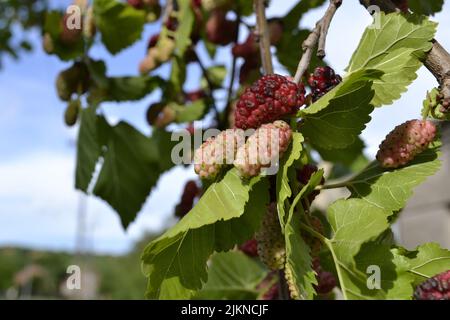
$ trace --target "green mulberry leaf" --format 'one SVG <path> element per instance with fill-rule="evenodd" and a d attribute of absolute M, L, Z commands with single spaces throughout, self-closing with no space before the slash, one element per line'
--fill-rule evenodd
<path fill-rule="evenodd" d="M 140 38 L 146 20 L 145 11 L 134 9 L 133 7 L 121 2 L 114 0 L 95 0 L 93 4 L 95 23 L 101 34 L 102 41 L 111 54 L 116 54 L 131 45 Z"/>
<path fill-rule="evenodd" d="M 264 279 L 268 274 L 267 268 L 257 261 L 245 255 L 244 253 L 236 251 L 215 254 L 211 259 L 208 271 L 208 280 L 201 291 L 195 295 L 195 299 L 214 299 L 218 300 L 222 299 L 243 300 L 256 300 L 259 294 L 257 287 Z"/>
<path fill-rule="evenodd" d="M 248 183 L 241 181 L 236 169 L 232 169 L 225 174 L 223 179 L 211 185 L 193 209 L 176 225 L 146 247 L 142 256 L 144 272 L 148 278 L 148 284 L 147 297 L 154 299 L 179 299 L 188 298 L 198 291 L 207 280 L 207 260 L 214 251 L 226 251 L 252 237 L 255 231 L 259 228 L 262 217 L 266 210 L 266 206 L 269 201 L 267 179 L 255 177 Z"/>
<path fill-rule="evenodd" d="M 382 73 L 376 70 L 362 70 L 345 77 L 342 83 L 336 87 L 320 99 L 305 109 L 299 111 L 298 116 L 304 118 L 304 123 L 301 130 L 304 135 L 312 145 L 324 149 L 342 149 L 355 143 L 365 126 L 370 120 L 370 114 L 373 110 L 373 106 L 370 103 L 374 94 L 372 87 L 372 82 L 376 79 L 380 77 Z"/>
<path fill-rule="evenodd" d="M 292 142 L 281 163 L 277 176 L 276 189 L 277 187 L 277 208 L 280 221 L 283 227 L 286 219 L 285 215 L 285 211 L 286 201 L 292 195 L 292 191 L 289 182 L 289 178 L 288 173 L 295 162 L 297 160 L 300 158 L 303 150 L 302 144 L 304 140 L 303 136 L 299 132 L 294 132 Z"/>
<path fill-rule="evenodd" d="M 376 69 L 384 72 L 383 76 L 379 80 L 375 80 L 373 84 L 375 95 L 372 100 L 372 104 L 377 107 L 382 105 L 391 104 L 400 97 L 402 93 L 406 91 L 407 86 L 417 77 L 416 72 L 422 65 L 421 58 L 423 58 L 425 53 L 431 49 L 432 45 L 431 41 L 436 31 L 436 23 L 430 21 L 422 16 L 416 15 L 404 15 L 396 13 L 387 14 L 381 13 L 376 16 L 376 21 L 379 17 L 380 28 L 376 27 L 367 28 L 363 35 L 358 47 L 354 53 L 347 69 L 348 72 L 353 72 L 364 69 Z"/>

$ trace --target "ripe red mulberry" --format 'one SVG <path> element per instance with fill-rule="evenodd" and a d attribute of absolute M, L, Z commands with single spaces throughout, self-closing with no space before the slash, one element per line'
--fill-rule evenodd
<path fill-rule="evenodd" d="M 333 69 L 327 66 L 325 67 L 317 67 L 313 73 L 308 80 L 308 84 L 310 85 L 311 89 L 312 100 L 315 101 L 324 95 L 332 89 L 342 81 L 342 78 L 338 75 L 336 75 Z"/>
<path fill-rule="evenodd" d="M 193 207 L 195 198 L 199 195 L 200 191 L 200 189 L 197 184 L 195 180 L 189 180 L 185 185 L 179 204 L 176 206 L 175 211 L 176 216 L 180 217 L 181 218 L 187 214 L 192 208 Z"/>
<path fill-rule="evenodd" d="M 280 75 L 274 74 L 270 74 L 262 77 L 258 80 L 250 87 L 246 89 L 239 99 L 235 113 L 235 126 L 242 129 L 257 128 L 262 124 L 272 122 L 294 113 L 305 103 L 305 90 L 303 84 L 297 84 Z"/>
<path fill-rule="evenodd" d="M 256 239 L 255 240 L 254 238 L 247 241 L 241 245 L 240 244 L 239 249 L 247 255 L 251 257 L 255 257 L 258 256 L 258 252 L 257 247 L 258 245 Z"/>
<path fill-rule="evenodd" d="M 414 293 L 414 298 L 417 300 L 450 300 L 450 270 L 448 270 L 435 276 L 425 281 L 419 285 L 416 289 Z"/>
<path fill-rule="evenodd" d="M 317 293 L 322 295 L 330 293 L 336 286 L 337 284 L 336 279 L 333 274 L 327 271 L 323 270 L 321 264 L 320 266 L 320 261 L 317 257 L 313 261 L 313 268 L 316 272 L 316 277 L 318 284 L 314 286 Z"/>
<path fill-rule="evenodd" d="M 424 151 L 434 139 L 436 134 L 436 127 L 431 121 L 423 120 L 410 120 L 398 126 L 386 136 L 385 140 L 380 145 L 376 158 L 384 168 L 396 168 L 404 165 L 410 162 L 418 154 Z"/>

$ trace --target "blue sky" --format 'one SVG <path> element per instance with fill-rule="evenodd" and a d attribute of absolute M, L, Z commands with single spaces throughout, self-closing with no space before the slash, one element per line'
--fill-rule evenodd
<path fill-rule="evenodd" d="M 30 38 L 37 46 L 32 54 L 24 55 L 20 61 L 6 60 L 0 74 L 0 145 L 0 245 L 19 245 L 38 248 L 71 250 L 75 248 L 77 212 L 81 195 L 72 188 L 75 162 L 75 140 L 78 128 L 67 128 L 63 122 L 64 103 L 58 100 L 54 87 L 56 75 L 69 64 L 58 61 L 57 57 L 44 55 L 39 44 L 39 33 L 31 33 Z M 149 230 L 158 230 L 175 222 L 171 210 L 178 200 L 185 181 L 194 176 L 192 168 L 177 168 L 164 175 L 146 202 L 136 221 L 126 231 L 122 230 L 117 214 L 104 202 L 95 198 L 87 199 L 86 237 L 88 250 L 105 253 L 121 253 L 126 251 L 132 243 Z M 373 119 L 363 134 L 367 147 L 367 155 L 374 155 L 379 143 L 390 129 L 403 121 L 418 117 L 425 91 L 436 85 L 435 79 L 423 67 L 418 74 L 418 78 L 400 100 L 389 106 L 375 111 L 372 115 Z M 342 74 L 365 28 L 371 21 L 370 17 L 356 1 L 345 1 L 332 23 L 327 42 L 327 59 L 337 72 Z M 137 75 L 137 67 L 145 52 L 146 39 L 158 30 L 156 25 L 148 25 L 145 30 L 143 40 L 113 57 L 100 45 L 93 48 L 91 56 L 107 60 L 109 75 Z M 116 104 L 104 104 L 102 107 L 110 122 L 115 122 L 122 119 L 131 123 L 144 133 L 150 132 L 144 116 L 148 105 L 158 99 L 158 94 L 152 94 L 139 102 Z M 450 20 L 443 18 L 450 16 L 450 4 L 448 1 L 443 10 L 432 19 L 440 23 L 436 37 L 445 47 L 450 48 Z M 272 1 L 273 5 L 268 9 L 268 16 L 283 15 L 294 1 Z M 308 14 L 302 21 L 302 26 L 311 27 L 324 11 L 323 7 Z M 192 67 L 186 87 L 191 90 L 197 87 L 198 70 Z M 222 63 L 227 63 L 227 48 L 219 51 L 218 60 Z M 164 74 L 168 70 L 163 68 L 160 72 Z M 52 1 L 61 5 L 61 1 Z"/>

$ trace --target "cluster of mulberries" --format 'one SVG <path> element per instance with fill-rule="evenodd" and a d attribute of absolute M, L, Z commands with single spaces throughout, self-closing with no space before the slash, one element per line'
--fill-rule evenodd
<path fill-rule="evenodd" d="M 241 245 L 239 246 L 239 250 L 240 250 L 247 255 L 251 257 L 255 257 L 258 256 L 258 248 L 257 250 L 258 245 L 257 241 L 254 238 L 247 241 Z"/>
<path fill-rule="evenodd" d="M 81 108 L 81 103 L 79 99 L 74 99 L 76 100 L 70 100 L 66 108 L 64 115 L 64 121 L 66 125 L 70 127 L 76 124 Z"/>
<path fill-rule="evenodd" d="M 376 157 L 382 167 L 387 168 L 396 168 L 410 162 L 418 154 L 424 151 L 434 139 L 436 134 L 436 127 L 431 121 L 423 120 L 410 120 L 398 126 L 386 136 L 385 140 L 380 145 Z"/>
<path fill-rule="evenodd" d="M 201 178 L 210 179 L 215 178 L 222 168 L 228 164 L 232 164 L 239 146 L 244 145 L 244 135 L 242 130 L 236 129 L 229 129 L 222 132 L 216 137 L 209 138 L 194 152 L 194 170 Z"/>
<path fill-rule="evenodd" d="M 176 45 L 173 33 L 177 30 L 179 23 L 176 17 L 171 16 L 163 24 L 165 31 L 151 36 L 148 42 L 146 55 L 139 65 L 139 71 L 141 74 L 145 74 L 157 68 L 162 64 L 168 61 L 173 55 Z M 194 26 L 191 32 L 190 37 L 192 44 L 196 44 L 200 38 L 200 32 L 203 28 L 203 15 L 197 1 L 191 1 L 191 5 L 194 15 Z M 148 14 L 147 20 L 150 20 L 150 16 L 154 16 L 153 10 L 159 6 L 158 1 L 156 0 L 142 0 L 138 1 L 134 1 L 141 3 Z M 187 48 L 183 58 L 186 63 L 197 61 L 197 56 L 191 45 Z"/>
<path fill-rule="evenodd" d="M 176 206 L 175 211 L 175 215 L 179 217 L 180 218 L 184 217 L 192 208 L 194 204 L 195 198 L 200 195 L 201 190 L 198 186 L 196 181 L 192 180 L 189 180 L 185 185 L 179 204 Z"/>
<path fill-rule="evenodd" d="M 336 86 L 343 80 L 339 75 L 336 75 L 333 69 L 327 66 L 325 67 L 317 67 L 308 79 L 308 83 L 311 88 L 311 92 L 312 100 L 315 101 L 324 95 Z"/>
<path fill-rule="evenodd" d="M 297 84 L 280 75 L 272 74 L 261 77 L 251 87 L 247 88 L 241 96 L 236 106 L 235 115 L 235 126 L 242 129 L 257 128 L 262 124 L 272 122 L 294 113 L 305 103 L 305 90 L 303 84 Z"/>
<path fill-rule="evenodd" d="M 252 177 L 258 175 L 263 168 L 268 168 L 277 164 L 279 160 L 287 149 L 292 139 L 292 131 L 289 125 L 285 121 L 279 120 L 272 123 L 264 124 L 256 130 L 254 134 L 250 136 L 245 144 L 240 146 L 236 154 L 234 165 L 243 177 Z"/>
<path fill-rule="evenodd" d="M 333 274 L 327 271 L 323 270 L 323 269 L 318 258 L 313 259 L 313 269 L 314 269 L 316 273 L 316 277 L 318 284 L 314 286 L 315 289 L 318 294 L 323 295 L 330 293 L 336 286 L 337 282 L 336 279 Z"/>
<path fill-rule="evenodd" d="M 255 237 L 258 243 L 258 254 L 262 262 L 268 266 L 272 270 L 278 270 L 283 268 L 285 263 L 285 243 L 278 217 L 276 206 L 276 203 L 271 203 L 268 207 L 265 215 L 263 219 L 261 229 L 256 233 Z"/>
<path fill-rule="evenodd" d="M 414 293 L 414 298 L 417 300 L 450 300 L 450 270 L 446 270 L 448 271 L 443 272 L 425 281 L 418 286 L 417 287 Z"/>
<path fill-rule="evenodd" d="M 46 53 L 51 54 L 55 52 L 55 48 L 59 48 L 64 47 L 69 49 L 78 48 L 83 45 L 83 34 L 88 39 L 92 39 L 96 32 L 96 27 L 93 15 L 93 7 L 91 6 L 87 7 L 87 4 L 79 1 L 73 1 L 73 5 L 78 6 L 83 14 L 83 18 L 79 26 L 73 26 L 72 16 L 67 13 L 61 16 L 59 24 L 59 32 L 55 33 L 50 33 L 46 32 L 43 37 L 43 48 Z"/>
<path fill-rule="evenodd" d="M 59 73 L 56 80 L 56 87 L 59 98 L 64 101 L 69 101 L 74 93 L 78 93 L 82 94 L 88 90 L 90 83 L 90 76 L 89 71 L 85 63 L 79 62 L 75 62 L 72 66 L 65 70 Z"/>

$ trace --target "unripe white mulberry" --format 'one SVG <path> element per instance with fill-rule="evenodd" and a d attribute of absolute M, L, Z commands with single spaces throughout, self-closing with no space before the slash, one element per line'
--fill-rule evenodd
<path fill-rule="evenodd" d="M 236 154 L 236 158 L 233 165 L 238 169 L 243 177 L 252 177 L 258 175 L 263 168 L 267 168 L 277 163 L 277 162 L 283 155 L 287 149 L 292 139 L 292 131 L 288 124 L 281 119 L 269 124 L 264 124 L 256 130 L 254 134 L 249 137 L 246 143 L 239 148 Z"/>
<path fill-rule="evenodd" d="M 387 135 L 384 141 L 380 144 L 380 148 L 376 157 L 382 167 L 389 168 L 396 168 L 404 165 L 410 162 L 418 154 L 424 151 L 434 139 L 436 134 L 436 127 L 431 121 L 425 120 L 410 120 L 398 126 Z"/>
<path fill-rule="evenodd" d="M 209 138 L 195 151 L 194 158 L 194 168 L 196 173 L 202 178 L 211 179 L 215 178 L 222 168 L 228 164 L 232 164 L 237 150 L 239 146 L 244 144 L 244 139 L 245 139 L 243 130 L 237 129 L 227 129 L 214 138 L 214 137 Z"/>
<path fill-rule="evenodd" d="M 285 242 L 284 237 L 281 231 L 281 227 L 278 218 L 276 203 L 271 203 L 268 207 L 267 211 L 263 219 L 261 229 L 256 233 L 255 238 L 258 243 L 258 254 L 262 262 L 266 264 L 271 270 L 278 270 L 283 268 L 285 263 L 285 257 L 286 253 L 285 248 Z"/>

